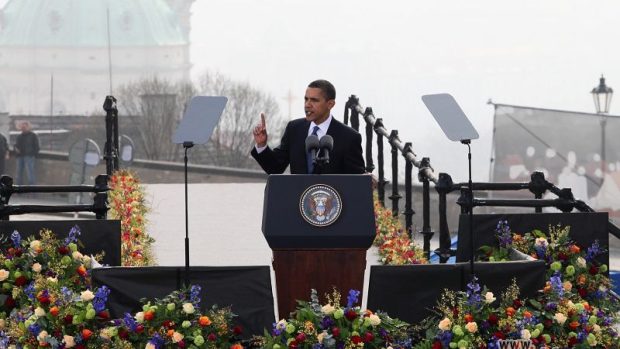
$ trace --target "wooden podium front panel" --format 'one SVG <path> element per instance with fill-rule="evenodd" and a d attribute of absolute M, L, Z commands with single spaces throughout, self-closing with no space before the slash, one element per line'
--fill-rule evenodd
<path fill-rule="evenodd" d="M 366 264 L 366 249 L 322 249 L 320 250 L 273 250 L 273 267 L 275 272 L 279 314 L 279 318 L 288 318 L 290 313 L 296 310 L 296 300 L 310 301 L 311 289 L 316 289 L 322 304 L 324 302 L 324 295 L 332 292 L 334 287 L 342 293 L 342 300 L 346 301 L 349 290 L 354 289 L 360 291 L 360 303 Z"/>

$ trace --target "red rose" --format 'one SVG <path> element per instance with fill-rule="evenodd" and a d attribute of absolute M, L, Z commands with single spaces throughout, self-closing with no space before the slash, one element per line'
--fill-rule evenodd
<path fill-rule="evenodd" d="M 582 288 L 578 288 L 578 292 L 581 297 L 584 298 L 586 297 L 588 293 L 586 289 Z"/>
<path fill-rule="evenodd" d="M 66 246 L 59 246 L 57 250 L 59 254 L 63 255 L 67 255 L 69 252 L 69 248 Z"/>
<path fill-rule="evenodd" d="M 127 339 L 129 334 L 127 330 L 125 329 L 119 329 L 118 336 L 119 334 L 119 338 L 123 339 Z"/>
<path fill-rule="evenodd" d="M 38 295 L 37 298 L 40 303 L 46 305 L 50 303 L 50 300 L 49 295 L 46 295 L 42 293 Z"/>
<path fill-rule="evenodd" d="M 5 299 L 4 306 L 7 310 L 10 310 L 12 309 L 16 306 L 16 302 L 12 297 L 8 297 Z"/>
<path fill-rule="evenodd" d="M 300 333 L 295 337 L 295 341 L 298 343 L 301 343 L 305 341 L 306 337 L 304 333 Z"/>
<path fill-rule="evenodd" d="M 497 325 L 497 324 L 499 320 L 496 314 L 492 313 L 491 313 L 488 318 L 487 320 L 489 324 L 494 326 Z"/>
<path fill-rule="evenodd" d="M 363 342 L 364 341 L 365 343 L 372 342 L 374 339 L 374 335 L 370 332 L 366 332 L 364 336 Z"/>
<path fill-rule="evenodd" d="M 182 340 L 178 342 L 177 341 L 177 346 L 180 348 L 185 348 L 186 346 L 184 341 Z"/>
<path fill-rule="evenodd" d="M 25 276 L 22 275 L 15 279 L 15 280 L 14 284 L 19 287 L 24 286 L 26 284 L 27 280 Z"/>
<path fill-rule="evenodd" d="M 240 326 L 238 325 L 233 328 L 233 332 L 235 335 L 239 335 L 243 333 L 243 328 Z"/>
<path fill-rule="evenodd" d="M 568 257 L 565 253 L 561 252 L 558 255 L 558 259 L 563 260 L 561 261 L 565 261 L 569 258 Z"/>
<path fill-rule="evenodd" d="M 505 336 L 503 332 L 499 331 L 498 331 L 494 333 L 494 337 L 498 339 L 504 340 L 505 338 Z"/>
<path fill-rule="evenodd" d="M 455 307 L 452 311 L 453 311 L 453 317 L 456 318 L 458 317 L 459 313 L 459 309 Z"/>
<path fill-rule="evenodd" d="M 522 305 L 522 303 L 520 299 L 515 299 L 513 302 L 513 307 L 516 309 L 520 308 Z"/>
<path fill-rule="evenodd" d="M 339 337 L 340 335 L 340 329 L 337 327 L 333 327 L 332 329 L 332 333 L 333 337 Z"/>
<path fill-rule="evenodd" d="M 345 313 L 345 317 L 350 321 L 351 321 L 355 320 L 358 316 L 358 314 L 352 309 L 350 309 Z"/>
<path fill-rule="evenodd" d="M 136 327 L 136 328 L 135 332 L 138 333 L 142 333 L 144 330 L 144 326 L 142 324 L 138 324 Z"/>
<path fill-rule="evenodd" d="M 73 320 L 73 315 L 69 314 L 64 317 L 64 323 L 67 324 L 71 324 Z"/>
<path fill-rule="evenodd" d="M 100 312 L 96 315 L 100 318 L 104 320 L 105 320 L 109 319 L 110 315 L 109 312 L 104 310 Z"/>
<path fill-rule="evenodd" d="M 589 273 L 592 275 L 594 275 L 598 274 L 599 270 L 600 269 L 596 266 L 592 265 L 589 270 Z"/>
<path fill-rule="evenodd" d="M 357 345 L 358 344 L 362 342 L 362 340 L 360 336 L 356 335 L 351 337 L 351 341 L 352 343 Z"/>
<path fill-rule="evenodd" d="M 153 319 L 155 315 L 154 311 L 150 310 L 149 310 L 145 312 L 144 313 L 144 320 L 149 321 L 153 320 Z"/>
<path fill-rule="evenodd" d="M 83 340 L 87 340 L 92 336 L 93 332 L 91 330 L 84 328 L 81 332 Z"/>
<path fill-rule="evenodd" d="M 442 349 L 442 345 L 440 341 L 436 340 L 433 344 L 431 349 Z"/>
<path fill-rule="evenodd" d="M 74 348 L 79 349 L 86 349 L 86 346 L 83 344 L 79 344 Z"/>
<path fill-rule="evenodd" d="M 217 337 L 214 333 L 210 333 L 207 337 L 208 340 L 210 341 L 214 341 L 218 338 Z"/>
<path fill-rule="evenodd" d="M 577 338 L 575 337 L 570 337 L 568 341 L 568 346 L 571 347 L 575 345 L 576 343 L 577 345 Z"/>
<path fill-rule="evenodd" d="M 289 342 L 289 347 L 290 349 L 294 349 L 298 347 L 296 342 L 294 339 L 293 342 L 292 340 L 290 344 Z"/>
<path fill-rule="evenodd" d="M 550 319 L 545 319 L 543 322 L 545 328 L 548 328 L 552 326 L 553 325 L 553 321 Z"/>
<path fill-rule="evenodd" d="M 472 322 L 474 319 L 472 315 L 470 314 L 466 314 L 464 317 L 465 322 Z"/>

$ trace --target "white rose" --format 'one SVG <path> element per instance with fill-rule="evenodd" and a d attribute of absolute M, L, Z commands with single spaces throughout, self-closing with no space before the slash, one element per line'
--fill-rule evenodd
<path fill-rule="evenodd" d="M 477 332 L 478 331 L 478 327 L 476 322 L 468 322 L 465 326 L 468 332 L 473 333 Z"/>
<path fill-rule="evenodd" d="M 44 330 L 42 331 L 41 331 L 37 337 L 37 340 L 38 338 L 39 342 L 41 342 L 45 341 L 45 340 L 48 336 L 48 332 Z"/>
<path fill-rule="evenodd" d="M 582 257 L 578 257 L 576 261 L 579 267 L 584 268 L 586 268 L 586 260 Z"/>
<path fill-rule="evenodd" d="M 47 280 L 52 283 L 57 283 L 58 281 L 58 279 L 54 277 L 48 277 Z"/>
<path fill-rule="evenodd" d="M 30 247 L 31 249 L 36 251 L 40 250 L 41 244 L 42 243 L 38 240 L 33 240 L 32 242 L 31 240 Z"/>
<path fill-rule="evenodd" d="M 0 281 L 4 281 L 5 280 L 9 277 L 10 273 L 9 271 L 2 269 L 0 269 Z"/>
<path fill-rule="evenodd" d="M 485 302 L 488 304 L 493 303 L 496 299 L 496 298 L 492 292 L 486 292 L 485 297 Z"/>
<path fill-rule="evenodd" d="M 439 329 L 443 331 L 447 331 L 451 329 L 451 324 L 452 326 L 451 320 L 447 318 L 443 318 L 445 319 L 441 320 L 438 326 Z"/>
<path fill-rule="evenodd" d="M 81 292 L 81 294 L 80 298 L 84 301 L 90 301 L 90 300 L 94 299 L 94 295 L 92 291 L 88 290 Z"/>
<path fill-rule="evenodd" d="M 40 307 L 37 307 L 34 312 L 35 316 L 40 317 L 38 318 L 45 316 L 46 313 L 44 309 Z"/>
<path fill-rule="evenodd" d="M 172 339 L 174 343 L 177 343 L 181 341 L 184 337 L 184 335 L 180 333 L 175 331 L 172 336 Z"/>
<path fill-rule="evenodd" d="M 146 344 L 145 349 L 156 349 L 156 346 L 150 342 Z"/>
<path fill-rule="evenodd" d="M 135 318 L 137 322 L 143 322 L 144 320 L 144 312 L 138 312 L 137 314 L 136 312 Z"/>
<path fill-rule="evenodd" d="M 540 246 L 546 247 L 548 246 L 548 242 L 545 237 L 540 237 L 535 240 L 535 245 Z"/>
<path fill-rule="evenodd" d="M 74 251 L 72 254 L 73 259 L 78 260 L 78 259 L 82 259 L 83 255 L 78 251 Z"/>
<path fill-rule="evenodd" d="M 39 263 L 34 263 L 32 266 L 32 270 L 36 273 L 40 273 L 42 268 L 41 264 Z"/>
<path fill-rule="evenodd" d="M 85 256 L 82 257 L 82 261 L 86 267 L 91 267 L 91 263 L 92 261 L 90 256 L 85 255 Z"/>
<path fill-rule="evenodd" d="M 100 331 L 100 337 L 104 339 L 108 340 L 112 337 L 111 336 L 109 328 L 105 328 Z"/>
<path fill-rule="evenodd" d="M 325 331 L 321 332 L 321 333 L 317 335 L 317 340 L 319 344 L 322 344 L 324 337 L 328 334 L 326 333 L 328 332 Z"/>
<path fill-rule="evenodd" d="M 369 317 L 370 323 L 372 326 L 378 326 L 381 322 L 381 321 L 380 317 L 375 314 L 371 314 Z"/>
<path fill-rule="evenodd" d="M 527 340 L 529 340 L 531 338 L 531 334 L 529 330 L 527 329 L 523 329 L 521 332 L 521 338 Z"/>
<path fill-rule="evenodd" d="M 76 343 L 75 342 L 74 337 L 69 335 L 64 335 L 63 337 L 63 341 L 65 344 L 65 348 L 70 348 L 74 347 Z"/>
<path fill-rule="evenodd" d="M 184 303 L 182 307 L 184 312 L 188 314 L 193 314 L 195 310 L 193 304 L 191 303 Z"/>
<path fill-rule="evenodd" d="M 335 307 L 334 306 L 330 304 L 325 304 L 321 309 L 322 313 L 328 315 L 334 313 L 335 309 Z"/>

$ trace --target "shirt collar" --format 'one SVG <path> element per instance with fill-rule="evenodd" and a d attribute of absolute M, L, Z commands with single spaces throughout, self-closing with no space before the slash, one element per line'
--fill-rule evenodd
<path fill-rule="evenodd" d="M 333 117 L 330 113 L 330 116 L 322 123 L 318 125 L 313 121 L 310 124 L 309 130 L 308 131 L 308 135 L 310 135 L 315 126 L 319 126 L 319 132 L 317 133 L 321 135 L 321 136 L 326 134 L 331 122 L 333 118 Z"/>

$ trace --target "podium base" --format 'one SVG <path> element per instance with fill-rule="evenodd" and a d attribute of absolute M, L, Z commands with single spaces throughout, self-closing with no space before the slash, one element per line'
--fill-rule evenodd
<path fill-rule="evenodd" d="M 331 293 L 334 287 L 341 292 L 345 301 L 350 289 L 360 290 L 360 302 L 363 288 L 364 274 L 366 263 L 366 249 L 333 249 L 305 250 L 273 249 L 273 267 L 275 272 L 279 314 L 279 318 L 287 318 L 291 312 L 295 311 L 298 300 L 309 301 L 311 289 L 316 289 L 322 303 L 324 294 Z"/>

